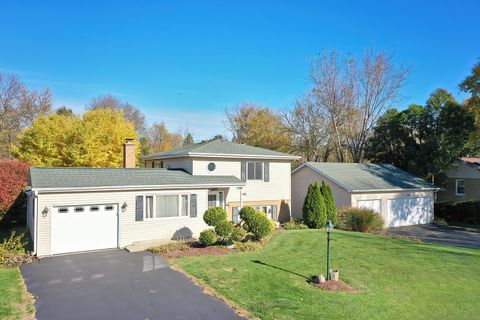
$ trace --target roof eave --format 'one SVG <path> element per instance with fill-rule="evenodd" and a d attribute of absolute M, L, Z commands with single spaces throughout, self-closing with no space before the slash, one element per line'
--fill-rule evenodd
<path fill-rule="evenodd" d="M 173 158 L 190 158 L 194 157 L 213 158 L 219 158 L 240 159 L 255 159 L 278 160 L 288 160 L 292 161 L 297 160 L 301 158 L 300 156 L 288 155 L 259 155 L 237 154 L 232 154 L 210 153 L 190 153 L 182 155 L 171 155 L 145 156 L 140 159 L 147 160 L 172 159 Z"/>

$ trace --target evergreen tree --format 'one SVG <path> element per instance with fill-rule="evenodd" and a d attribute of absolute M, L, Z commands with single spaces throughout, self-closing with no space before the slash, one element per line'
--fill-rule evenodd
<path fill-rule="evenodd" d="M 326 211 L 327 221 L 330 220 L 335 225 L 337 221 L 337 209 L 334 201 L 333 194 L 329 185 L 323 181 L 322 180 L 321 191 L 325 203 L 325 207 Z"/>
<path fill-rule="evenodd" d="M 323 198 L 320 191 L 320 187 L 316 181 L 314 185 L 310 184 L 309 185 L 306 197 L 304 202 L 303 209 L 303 215 L 304 223 L 310 228 L 319 228 L 323 227 L 326 223 L 327 218 L 326 214 L 325 205 Z"/>
<path fill-rule="evenodd" d="M 192 134 L 190 133 L 188 133 L 185 137 L 183 141 L 183 146 L 194 144 L 194 140 Z"/>

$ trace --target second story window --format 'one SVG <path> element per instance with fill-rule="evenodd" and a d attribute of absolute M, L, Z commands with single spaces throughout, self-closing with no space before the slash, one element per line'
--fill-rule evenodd
<path fill-rule="evenodd" d="M 247 180 L 263 180 L 263 162 L 247 162 Z"/>

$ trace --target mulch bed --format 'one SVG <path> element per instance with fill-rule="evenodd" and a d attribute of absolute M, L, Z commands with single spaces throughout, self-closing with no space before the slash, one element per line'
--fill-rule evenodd
<path fill-rule="evenodd" d="M 229 249 L 224 247 L 212 246 L 202 247 L 198 246 L 191 246 L 190 248 L 182 250 L 176 250 L 171 252 L 165 253 L 156 253 L 159 255 L 168 259 L 173 258 L 187 257 L 194 256 L 216 255 L 220 255 L 229 254 L 236 251 L 233 249 Z"/>
<path fill-rule="evenodd" d="M 315 287 L 328 291 L 337 291 L 344 292 L 357 293 L 354 289 L 344 282 L 340 280 L 338 281 L 334 281 L 330 280 L 323 283 L 314 284 L 314 288 Z"/>

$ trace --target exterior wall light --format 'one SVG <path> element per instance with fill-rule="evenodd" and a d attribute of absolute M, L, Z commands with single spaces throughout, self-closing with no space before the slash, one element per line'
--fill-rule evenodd
<path fill-rule="evenodd" d="M 49 209 L 46 205 L 45 208 L 42 210 L 41 215 L 42 213 L 42 217 L 46 217 L 48 215 Z"/>
<path fill-rule="evenodd" d="M 121 207 L 122 212 L 124 213 L 126 210 L 128 206 L 126 202 L 125 201 Z"/>

